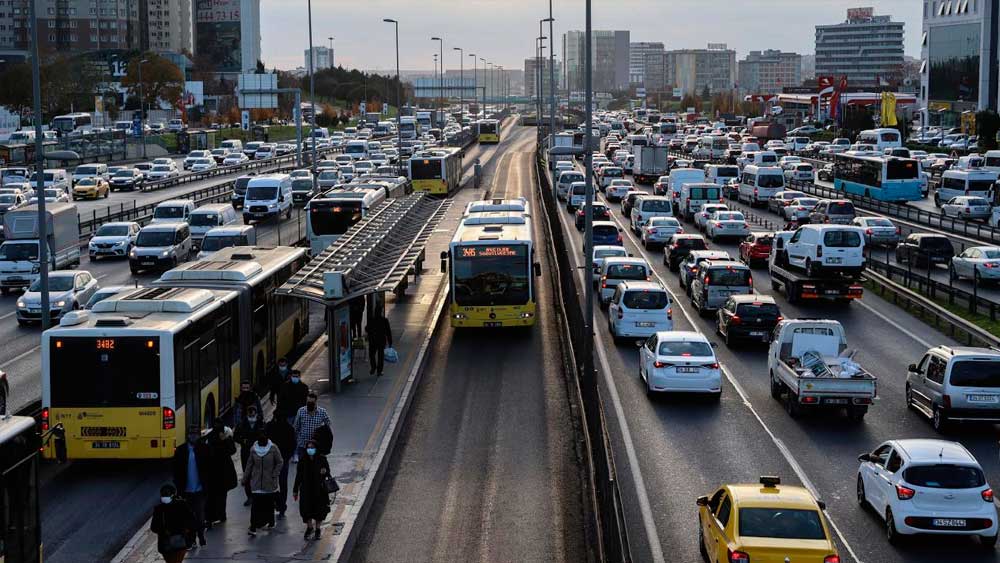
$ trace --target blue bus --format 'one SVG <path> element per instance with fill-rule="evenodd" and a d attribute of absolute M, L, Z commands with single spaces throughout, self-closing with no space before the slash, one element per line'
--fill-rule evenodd
<path fill-rule="evenodd" d="M 834 188 L 839 191 L 872 198 L 883 201 L 898 202 L 915 201 L 923 199 L 920 177 L 920 169 L 917 160 L 893 157 L 885 157 L 869 153 L 862 154 L 850 152 L 836 155 L 833 168 Z"/>

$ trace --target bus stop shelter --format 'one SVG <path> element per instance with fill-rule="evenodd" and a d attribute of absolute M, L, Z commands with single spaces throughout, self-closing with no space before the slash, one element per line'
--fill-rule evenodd
<path fill-rule="evenodd" d="M 353 375 L 353 344 L 350 332 L 350 302 L 355 299 L 365 299 L 367 312 L 384 315 L 385 292 L 393 292 L 398 298 L 405 292 L 409 275 L 419 275 L 423 268 L 425 244 L 451 204 L 451 200 L 432 198 L 423 193 L 414 193 L 400 198 L 390 199 L 373 210 L 287 281 L 277 292 L 292 297 L 310 300 L 323 306 L 325 310 L 328 341 L 328 361 L 329 379 L 335 392 L 340 392 L 343 381 Z"/>

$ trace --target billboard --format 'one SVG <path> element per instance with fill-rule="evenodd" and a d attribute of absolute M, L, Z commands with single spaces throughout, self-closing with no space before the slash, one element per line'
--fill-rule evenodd
<path fill-rule="evenodd" d="M 196 33 L 195 44 L 196 54 L 205 56 L 214 62 L 216 72 L 233 73 L 242 71 L 241 34 L 241 0 L 196 0 L 195 9 Z"/>
<path fill-rule="evenodd" d="M 872 19 L 874 15 L 874 7 L 863 7 L 861 8 L 853 8 L 847 10 L 847 20 L 863 20 Z"/>

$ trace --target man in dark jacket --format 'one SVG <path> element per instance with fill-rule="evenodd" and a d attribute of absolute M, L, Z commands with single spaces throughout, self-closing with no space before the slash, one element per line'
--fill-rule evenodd
<path fill-rule="evenodd" d="M 282 383 L 279 389 L 275 411 L 275 415 L 279 415 L 285 418 L 290 425 L 293 422 L 295 415 L 302 406 L 305 406 L 309 389 L 307 384 L 301 381 L 301 372 L 297 370 L 292 370 L 288 381 Z"/>
<path fill-rule="evenodd" d="M 255 391 L 253 391 L 249 381 L 242 381 L 240 387 L 240 393 L 236 399 L 233 410 L 233 427 L 238 428 L 243 419 L 246 415 L 248 409 L 252 406 L 256 408 L 257 413 L 263 413 L 263 409 L 259 397 Z"/>
<path fill-rule="evenodd" d="M 207 446 L 211 452 L 211 461 L 207 491 L 206 514 L 206 528 L 211 529 L 214 522 L 225 522 L 227 518 L 226 503 L 228 492 L 237 486 L 238 480 L 232 457 L 236 452 L 236 447 L 231 429 L 225 426 L 221 419 L 215 419 L 212 431 L 206 439 Z"/>
<path fill-rule="evenodd" d="M 366 328 L 369 350 L 370 374 L 381 376 L 383 371 L 384 355 L 384 349 L 388 346 L 392 346 L 392 335 L 390 326 L 388 320 L 380 313 L 373 310 L 369 312 L 369 321 Z"/>
<path fill-rule="evenodd" d="M 176 447 L 172 465 L 174 483 L 180 495 L 188 501 L 195 518 L 195 529 L 199 541 L 202 546 L 207 545 L 204 534 L 206 494 L 210 478 L 211 466 L 211 451 L 201 438 L 199 427 L 188 427 L 187 442 Z"/>
<path fill-rule="evenodd" d="M 275 503 L 279 518 L 283 517 L 287 507 L 288 483 L 288 474 L 290 463 L 296 451 L 296 435 L 293 427 L 277 410 L 265 427 L 265 431 L 270 440 L 277 446 L 283 459 L 290 461 L 283 464 L 280 474 L 280 491 L 275 497 Z"/>

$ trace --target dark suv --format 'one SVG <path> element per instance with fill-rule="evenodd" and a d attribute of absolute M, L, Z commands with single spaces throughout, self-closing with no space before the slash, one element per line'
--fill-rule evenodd
<path fill-rule="evenodd" d="M 688 255 L 692 250 L 707 250 L 708 246 L 703 236 L 694 234 L 675 234 L 665 248 L 663 256 L 663 263 L 668 266 L 668 270 L 676 272 L 679 268 L 679 265 Z"/>
<path fill-rule="evenodd" d="M 936 264 L 949 264 L 954 255 L 954 248 L 948 238 L 943 235 L 924 233 L 914 233 L 907 236 L 896 248 L 896 262 L 900 264 L 912 262 L 915 266 L 928 268 Z"/>
<path fill-rule="evenodd" d="M 779 308 L 773 297 L 755 294 L 753 295 L 732 295 L 718 311 L 717 326 L 718 331 L 724 338 L 727 346 L 731 346 L 736 340 L 747 340 L 759 342 L 769 342 L 773 331 L 778 322 L 782 319 Z"/>

